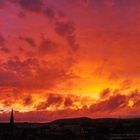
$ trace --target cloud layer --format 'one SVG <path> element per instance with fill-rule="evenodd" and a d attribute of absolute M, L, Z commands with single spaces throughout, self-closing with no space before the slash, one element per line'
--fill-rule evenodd
<path fill-rule="evenodd" d="M 48 120 L 66 117 L 86 116 L 93 117 L 107 117 L 108 113 L 113 117 L 134 117 L 139 116 L 139 102 L 140 70 L 139 60 L 140 58 L 139 52 L 140 38 L 140 4 L 139 0 L 109 0 L 105 1 L 101 0 L 82 0 L 78 1 L 70 0 L 20 0 L 0 0 L 0 86 L 0 102 L 1 118 L 5 119 L 12 107 L 16 110 L 17 120 L 31 120 L 38 121 L 47 119 L 45 116 L 54 116 L 51 118 L 48 117 Z M 38 114 L 36 119 L 34 114 Z M 41 114 L 45 114 L 42 119 Z"/>

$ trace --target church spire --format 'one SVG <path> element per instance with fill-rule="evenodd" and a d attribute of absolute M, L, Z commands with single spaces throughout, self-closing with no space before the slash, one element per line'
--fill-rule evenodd
<path fill-rule="evenodd" d="M 10 125 L 14 125 L 14 112 L 12 108 L 11 112 L 10 121 Z"/>

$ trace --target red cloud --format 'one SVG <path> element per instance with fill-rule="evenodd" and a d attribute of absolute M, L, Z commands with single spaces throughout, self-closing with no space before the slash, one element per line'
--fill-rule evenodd
<path fill-rule="evenodd" d="M 42 10 L 43 4 L 43 0 L 20 0 L 19 3 L 21 7 L 27 10 L 34 11 L 34 12 L 38 12 Z"/>

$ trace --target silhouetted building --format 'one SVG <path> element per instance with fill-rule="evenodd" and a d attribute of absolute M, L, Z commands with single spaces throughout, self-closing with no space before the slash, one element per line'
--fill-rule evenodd
<path fill-rule="evenodd" d="M 10 121 L 10 125 L 14 125 L 14 112 L 12 108 L 11 112 Z"/>

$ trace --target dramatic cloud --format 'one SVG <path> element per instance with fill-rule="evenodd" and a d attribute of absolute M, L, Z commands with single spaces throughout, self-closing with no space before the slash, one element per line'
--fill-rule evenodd
<path fill-rule="evenodd" d="M 125 96 L 123 95 L 116 95 L 109 98 L 110 99 L 100 102 L 99 104 L 93 105 L 94 106 L 90 108 L 92 108 L 94 112 L 99 111 L 107 111 L 105 110 L 110 111 L 115 111 L 119 108 L 124 107 L 125 103 Z"/>
<path fill-rule="evenodd" d="M 62 102 L 62 97 L 58 95 L 56 95 L 50 94 L 48 97 L 47 101 L 43 102 L 42 102 L 37 106 L 37 110 L 45 110 L 47 107 L 52 106 L 59 106 Z"/>
<path fill-rule="evenodd" d="M 50 120 L 66 117 L 76 117 L 80 116 L 97 117 L 124 117 L 136 117 L 140 116 L 139 112 L 140 98 L 139 88 L 140 86 L 140 66 L 139 62 L 140 56 L 140 4 L 139 0 L 78 0 L 80 1 L 72 0 L 22 0 L 0 0 L 0 86 L 0 108 L 1 118 L 5 121 L 8 117 L 7 112 L 14 108 L 17 120 L 20 121 L 29 120 L 33 121 Z"/>
<path fill-rule="evenodd" d="M 48 66 L 46 65 L 50 63 L 43 64 L 45 63 L 41 62 L 35 58 L 32 58 L 26 59 L 23 61 L 21 60 L 17 57 L 13 58 L 15 59 L 9 60 L 5 63 L 2 64 L 2 67 L 5 69 L 0 71 L 0 76 L 1 80 L 0 85 L 11 86 L 9 85 L 13 86 L 27 88 L 36 88 L 34 87 L 41 88 L 49 88 L 54 86 L 59 82 L 66 80 L 71 77 L 70 76 L 69 74 L 66 74 L 65 68 L 59 68 Z"/>

